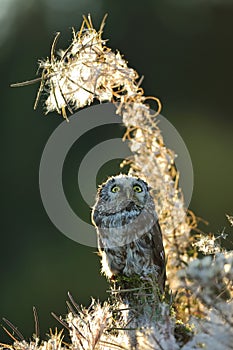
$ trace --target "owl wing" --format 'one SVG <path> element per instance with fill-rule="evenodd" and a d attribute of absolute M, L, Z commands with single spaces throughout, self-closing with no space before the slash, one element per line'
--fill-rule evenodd
<path fill-rule="evenodd" d="M 161 285 L 163 289 L 164 289 L 166 277 L 166 269 L 165 254 L 162 237 L 162 234 L 160 226 L 158 220 L 154 223 L 154 224 L 150 231 L 152 238 L 152 255 L 153 263 L 158 266 L 159 266 L 160 270 L 159 277 L 159 285 Z"/>

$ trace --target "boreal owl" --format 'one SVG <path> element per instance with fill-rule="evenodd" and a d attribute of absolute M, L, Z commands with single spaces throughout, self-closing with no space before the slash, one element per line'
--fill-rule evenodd
<path fill-rule="evenodd" d="M 140 178 L 121 174 L 110 178 L 99 187 L 97 194 L 96 201 L 92 211 L 92 221 L 96 228 L 97 232 L 98 245 L 99 253 L 101 257 L 102 271 L 109 279 L 113 279 L 118 274 L 122 274 L 126 276 L 131 276 L 135 274 L 142 276 L 152 274 L 156 276 L 160 289 L 163 291 L 166 277 L 165 266 L 165 256 L 161 231 L 157 216 L 153 199 L 149 192 L 149 188 L 146 182 Z"/>

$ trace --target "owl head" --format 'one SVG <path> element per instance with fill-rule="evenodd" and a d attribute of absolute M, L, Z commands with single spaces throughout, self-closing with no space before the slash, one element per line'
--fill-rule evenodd
<path fill-rule="evenodd" d="M 126 206 L 127 204 L 132 202 L 139 206 L 144 206 L 147 201 L 149 196 L 150 197 L 148 184 L 143 180 L 139 178 L 132 176 L 120 174 L 121 175 L 114 176 L 110 178 L 104 183 L 99 188 L 97 196 L 101 199 L 106 202 L 112 202 L 116 206 L 121 205 Z"/>
<path fill-rule="evenodd" d="M 157 216 L 153 199 L 149 192 L 149 188 L 146 182 L 140 178 L 134 176 L 124 175 L 120 174 L 109 179 L 99 187 L 97 194 L 96 202 L 92 209 L 92 223 L 98 228 L 97 231 L 101 237 L 101 246 L 114 247 L 124 245 L 139 239 L 142 235 L 150 230 L 157 221 Z"/>
<path fill-rule="evenodd" d="M 120 174 L 109 179 L 99 187 L 97 194 L 96 202 L 92 210 L 92 222 L 97 228 L 97 232 L 101 238 L 101 246 L 106 247 L 118 247 L 132 242 L 138 239 L 151 230 L 154 225 L 158 220 L 154 202 L 152 197 L 150 194 L 148 184 L 140 178 L 133 176 Z"/>

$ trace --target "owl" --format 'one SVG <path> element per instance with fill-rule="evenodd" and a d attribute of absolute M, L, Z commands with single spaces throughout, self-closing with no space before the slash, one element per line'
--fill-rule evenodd
<path fill-rule="evenodd" d="M 100 186 L 98 190 L 95 204 L 92 210 L 92 221 L 97 231 L 98 250 L 101 257 L 102 272 L 110 279 L 114 279 L 116 275 L 121 274 L 127 276 L 131 276 L 135 274 L 142 276 L 153 274 L 157 279 L 159 288 L 163 291 L 166 277 L 165 266 L 165 256 L 161 231 L 157 216 L 153 199 L 149 192 L 149 188 L 146 182 L 140 178 L 122 174 L 110 178 Z"/>

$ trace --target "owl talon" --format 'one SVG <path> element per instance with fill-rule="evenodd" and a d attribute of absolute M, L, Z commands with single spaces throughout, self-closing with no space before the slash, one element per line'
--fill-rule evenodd
<path fill-rule="evenodd" d="M 116 282 L 117 278 L 115 275 L 112 275 L 110 278 L 110 282 Z"/>

